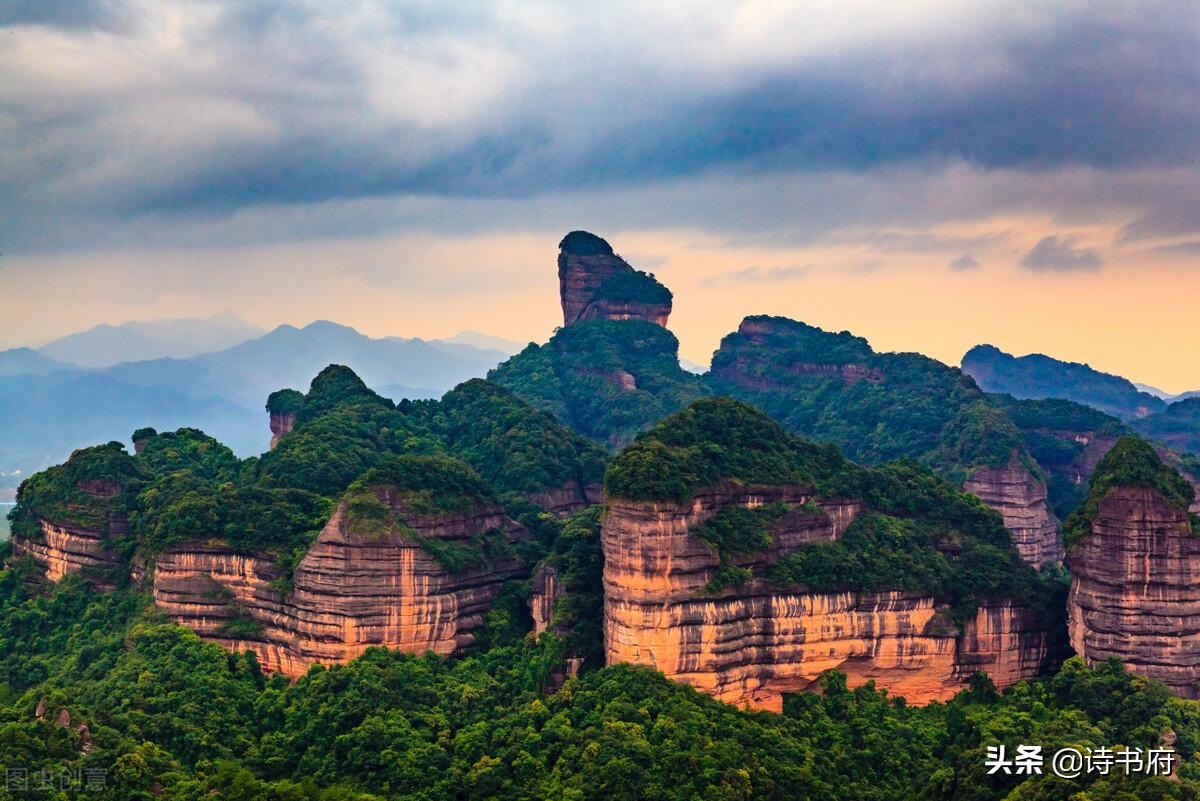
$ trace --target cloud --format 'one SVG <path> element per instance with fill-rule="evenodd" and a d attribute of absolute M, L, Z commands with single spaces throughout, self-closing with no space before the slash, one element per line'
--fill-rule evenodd
<path fill-rule="evenodd" d="M 960 256 L 949 263 L 950 269 L 957 271 L 965 271 L 977 268 L 981 265 L 976 258 L 969 253 L 965 253 Z"/>
<path fill-rule="evenodd" d="M 853 264 L 847 269 L 850 274 L 863 275 L 875 273 L 882 269 L 883 263 L 878 260 L 866 260 Z"/>
<path fill-rule="evenodd" d="M 706 285 L 711 286 L 726 282 L 741 283 L 777 283 L 802 279 L 808 276 L 812 269 L 812 265 L 797 265 L 791 266 L 764 268 L 760 267 L 750 267 L 734 271 L 723 275 L 713 276 L 702 282 Z"/>
<path fill-rule="evenodd" d="M 829 238 L 831 242 L 842 242 L 863 244 L 874 250 L 885 252 L 938 252 L 982 249 L 1006 242 L 1009 236 L 1007 231 L 994 232 L 973 236 L 956 236 L 922 231 L 914 232 L 908 231 L 882 230 L 881 231 L 849 232 Z"/>
<path fill-rule="evenodd" d="M 777 177 L 849 186 L 854 176 L 969 169 L 1036 177 L 1060 171 L 1195 171 L 1200 105 L 1194 102 L 1200 67 L 1192 55 L 1200 11 L 1192 2 L 1096 9 L 1076 4 L 1031 7 L 1016 15 L 1002 2 L 814 3 L 790 8 L 759 4 L 700 3 L 685 14 L 628 0 L 595 6 L 537 2 L 498 5 L 270 0 L 21 1 L 6 18 L 0 97 L 0 232 L 10 249 L 83 246 L 89 229 L 136 243 L 139 228 L 175 227 L 183 217 L 202 227 L 254 210 L 345 205 L 376 200 L 393 207 L 445 205 L 455 214 L 495 202 L 528 209 L 543 199 L 610 197 L 716 179 L 762 181 Z M 846 195 L 830 208 L 792 207 L 806 215 L 860 217 L 870 198 Z M 1124 193 L 1117 205 L 1150 215 L 1153 195 Z M 723 224 L 731 228 L 769 205 L 761 199 Z M 929 209 L 937 199 L 913 196 L 904 200 Z M 403 212 L 390 225 L 412 225 Z"/>
<path fill-rule="evenodd" d="M 1043 238 L 1020 260 L 1020 267 L 1039 272 L 1097 271 L 1104 263 L 1094 250 L 1074 247 L 1075 238 L 1070 236 L 1060 237 L 1054 234 Z"/>
<path fill-rule="evenodd" d="M 1160 245 L 1153 248 L 1156 252 L 1172 254 L 1200 255 L 1200 240 L 1191 240 Z"/>

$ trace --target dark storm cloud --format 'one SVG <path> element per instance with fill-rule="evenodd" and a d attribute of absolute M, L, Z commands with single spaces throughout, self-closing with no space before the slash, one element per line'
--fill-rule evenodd
<path fill-rule="evenodd" d="M 1103 262 L 1097 253 L 1093 250 L 1075 247 L 1073 237 L 1060 237 L 1054 234 L 1043 238 L 1021 259 L 1020 266 L 1035 272 L 1096 271 L 1102 266 Z"/>
<path fill-rule="evenodd" d="M 672 21 L 661 35 L 639 31 L 636 5 L 601 12 L 521 5 L 506 18 L 492 6 L 471 3 L 339 4 L 272 0 L 191 4 L 145 0 L 136 4 L 137 29 L 85 50 L 96 60 L 79 71 L 105 79 L 64 88 L 48 77 L 42 91 L 0 91 L 0 146 L 13 166 L 0 171 L 0 232 L 16 248 L 54 242 L 65 218 L 132 226 L 145 218 L 227 216 L 249 209 L 397 197 L 531 202 L 556 194 L 621 192 L 718 175 L 750 176 L 939 169 L 947 163 L 1030 174 L 1061 169 L 1188 169 L 1200 154 L 1200 60 L 1194 57 L 1200 7 L 1188 2 L 1028 11 L 1029 24 L 1018 25 L 995 13 L 974 27 L 934 19 L 922 36 L 855 39 L 755 61 L 751 44 L 721 54 L 728 63 L 688 70 L 688 60 L 706 57 L 712 32 Z M 7 4 L 9 24 L 38 24 L 70 33 L 88 25 L 113 27 L 134 12 L 116 2 Z M 35 39 L 9 59 L 35 76 L 55 75 L 54 51 Z M 1161 211 L 1151 210 L 1130 232 L 1162 229 Z M 746 215 L 772 214 L 765 196 L 745 209 Z M 914 208 L 937 200 L 902 198 Z M 173 23 L 179 36 L 154 36 Z"/>

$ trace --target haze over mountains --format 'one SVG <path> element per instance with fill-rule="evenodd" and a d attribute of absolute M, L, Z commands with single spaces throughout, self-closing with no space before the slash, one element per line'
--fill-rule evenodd
<path fill-rule="evenodd" d="M 1085 404 L 1127 420 L 1140 419 L 1164 411 L 1169 403 L 1185 399 L 1197 393 L 1190 392 L 1172 395 L 1148 386 L 1136 384 L 1126 378 L 1097 370 L 1086 364 L 1064 361 L 1038 353 L 1017 357 L 991 345 L 978 345 L 967 352 L 962 359 L 962 371 L 973 377 L 984 391 L 1009 394 L 1022 399 L 1060 398 Z"/>
<path fill-rule="evenodd" d="M 51 359 L 83 367 L 105 367 L 128 361 L 138 361 L 159 358 L 185 358 L 203 353 L 218 351 L 264 334 L 265 330 L 226 311 L 212 317 L 201 319 L 175 319 L 140 322 L 132 321 L 116 325 L 103 324 L 55 340 L 37 349 L 38 353 Z"/>
<path fill-rule="evenodd" d="M 263 422 L 262 405 L 270 392 L 282 386 L 305 387 L 313 374 L 332 361 L 352 366 L 371 386 L 388 397 L 433 398 L 468 378 L 484 374 L 516 349 L 516 344 L 468 331 L 444 341 L 394 337 L 372 339 L 349 327 L 321 320 L 300 328 L 284 324 L 268 333 L 225 313 L 206 320 L 180 320 L 98 326 L 36 349 L 18 348 L 0 352 L 0 487 L 15 487 L 25 475 L 59 461 L 79 446 L 114 439 L 125 440 L 136 427 L 147 425 L 165 429 L 193 425 L 213 434 L 244 456 L 265 450 L 270 436 Z M 214 343 L 225 345 L 210 352 L 191 352 Z M 103 356 L 110 347 L 114 356 Z"/>

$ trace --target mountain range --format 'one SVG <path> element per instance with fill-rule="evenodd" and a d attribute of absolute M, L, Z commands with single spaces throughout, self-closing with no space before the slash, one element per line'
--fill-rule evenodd
<path fill-rule="evenodd" d="M 266 334 L 228 314 L 216 318 L 100 326 L 63 338 L 38 349 L 20 348 L 0 351 L 0 487 L 15 487 L 24 476 L 63 459 L 75 448 L 101 441 L 126 439 L 135 428 L 147 425 L 169 430 L 187 424 L 210 432 L 243 456 L 264 451 L 271 437 L 261 408 L 268 394 L 279 387 L 306 386 L 312 375 L 332 361 L 350 366 L 381 394 L 393 398 L 431 398 L 472 377 L 483 375 L 520 346 L 515 343 L 467 331 L 446 341 L 394 337 L 370 338 L 347 326 L 321 320 L 299 328 L 284 324 Z M 215 351 L 172 357 L 200 343 L 224 342 L 239 332 L 255 335 Z M 112 359 L 101 356 L 110 345 L 116 355 L 143 354 L 152 357 L 89 367 Z M 68 356 L 86 363 L 67 362 Z"/>
<path fill-rule="evenodd" d="M 102 368 L 129 361 L 138 361 L 165 357 L 185 358 L 203 353 L 218 351 L 267 333 L 264 329 L 243 320 L 230 312 L 226 311 L 217 315 L 201 319 L 169 319 L 149 321 L 131 321 L 117 325 L 103 324 L 57 339 L 38 348 L 37 352 L 44 357 L 82 367 Z"/>

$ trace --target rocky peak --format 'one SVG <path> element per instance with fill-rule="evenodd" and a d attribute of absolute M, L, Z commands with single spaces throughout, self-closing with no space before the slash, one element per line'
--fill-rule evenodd
<path fill-rule="evenodd" d="M 1066 523 L 1071 585 L 1068 603 L 1070 641 L 1077 653 L 1092 665 L 1116 656 L 1134 672 L 1163 681 L 1174 693 L 1190 698 L 1200 697 L 1200 579 L 1200 543 L 1187 510 L 1193 499 L 1192 486 L 1158 456 L 1148 443 L 1127 436 L 1118 441 L 1095 469 L 1087 499 Z"/>
<path fill-rule="evenodd" d="M 602 238 L 585 231 L 571 231 L 559 244 L 558 271 L 565 326 L 586 319 L 643 319 L 665 327 L 671 310 L 672 293 L 651 275 L 635 269 L 613 251 L 611 245 Z"/>

